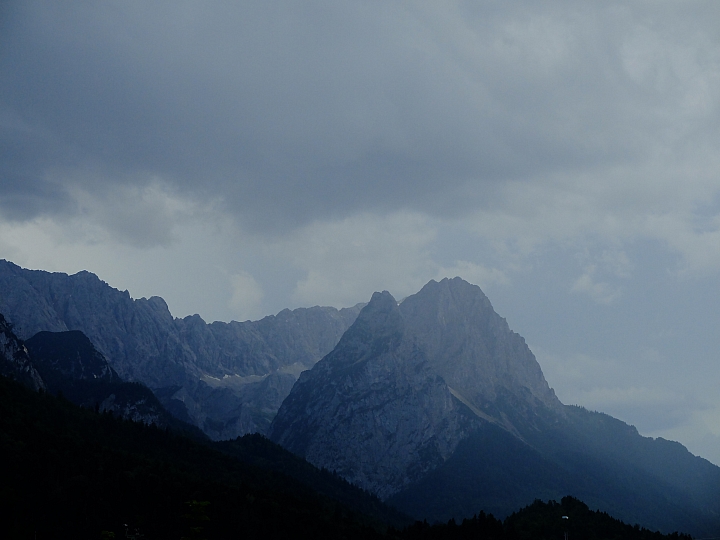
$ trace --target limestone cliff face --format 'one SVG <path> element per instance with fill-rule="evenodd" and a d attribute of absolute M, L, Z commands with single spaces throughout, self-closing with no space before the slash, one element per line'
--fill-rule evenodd
<path fill-rule="evenodd" d="M 22 341 L 14 334 L 13 330 L 2 314 L 0 314 L 0 375 L 14 379 L 30 388 L 37 390 L 45 388 L 45 384 L 37 370 L 30 360 L 27 349 Z"/>
<path fill-rule="evenodd" d="M 173 318 L 165 302 L 159 297 L 132 299 L 127 292 L 118 291 L 87 271 L 72 275 L 27 270 L 0 259 L 0 309 L 14 325 L 19 338 L 26 339 L 41 331 L 81 330 L 123 380 L 140 382 L 154 389 L 165 405 L 177 416 L 200 427 L 214 439 L 231 438 L 253 431 L 264 432 L 300 372 L 310 367 L 332 349 L 360 311 L 360 306 L 341 310 L 323 307 L 290 310 L 256 321 L 207 324 L 197 315 L 179 319 Z"/>
<path fill-rule="evenodd" d="M 332 352 L 301 376 L 280 409 L 270 429 L 270 438 L 318 466 L 336 471 L 348 480 L 385 498 L 401 490 L 446 460 L 469 433 L 485 423 L 496 424 L 520 439 L 524 430 L 532 426 L 534 416 L 541 418 L 561 413 L 562 406 L 546 383 L 538 364 L 521 337 L 510 331 L 505 320 L 498 316 L 480 289 L 457 278 L 429 283 L 418 293 L 406 299 L 399 305 L 388 292 L 376 293 Z"/>
<path fill-rule="evenodd" d="M 387 292 L 375 294 L 335 349 L 310 371 L 303 373 L 283 405 L 272 426 L 271 437 L 285 447 L 305 457 L 312 463 L 331 468 L 348 480 L 383 497 L 398 491 L 436 466 L 450 455 L 457 443 L 476 421 L 463 405 L 454 399 L 442 378 L 433 373 L 426 354 L 406 338 L 406 327 L 394 298 Z"/>
<path fill-rule="evenodd" d="M 402 316 L 410 330 L 411 339 L 429 358 L 434 372 L 441 376 L 456 397 L 473 408 L 480 415 L 519 436 L 523 427 L 532 427 L 535 414 L 557 413 L 562 415 L 563 406 L 545 380 L 538 363 L 522 337 L 511 331 L 506 321 L 495 312 L 490 302 L 480 288 L 457 278 L 430 282 L 418 293 L 405 299 L 399 307 Z"/>

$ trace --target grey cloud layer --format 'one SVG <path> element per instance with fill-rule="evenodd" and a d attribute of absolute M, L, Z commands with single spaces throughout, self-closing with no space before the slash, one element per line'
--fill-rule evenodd
<path fill-rule="evenodd" d="M 717 66 L 715 33 L 701 26 L 718 20 L 719 8 L 711 2 L 678 7 L 671 3 L 603 4 L 569 2 L 517 4 L 514 9 L 495 3 L 387 3 L 383 2 L 221 3 L 210 9 L 203 3 L 10 2 L 4 9 L 0 54 L 0 134 L 3 150 L 0 209 L 6 219 L 78 211 L 70 188 L 111 195 L 118 184 L 141 189 L 159 179 L 183 196 L 217 202 L 243 224 L 257 230 L 284 231 L 316 219 L 345 216 L 361 210 L 415 209 L 441 216 L 454 216 L 492 202 L 495 188 L 504 180 L 542 177 L 544 173 L 600 168 L 642 160 L 682 138 L 684 145 L 717 131 L 717 110 L 706 103 L 714 80 L 707 71 Z"/>

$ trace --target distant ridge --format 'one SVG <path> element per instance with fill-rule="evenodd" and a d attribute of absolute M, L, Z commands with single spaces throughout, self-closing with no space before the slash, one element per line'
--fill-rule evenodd
<path fill-rule="evenodd" d="M 344 332 L 354 320 L 362 306 L 338 310 L 327 306 L 286 310 L 258 321 L 207 324 L 197 315 L 176 319 L 172 317 L 165 302 L 159 297 L 132 299 L 127 291 L 118 291 L 87 270 L 71 275 L 24 269 L 8 261 L 0 260 L 0 310 L 13 325 L 20 338 L 27 339 L 41 331 L 81 330 L 107 359 L 114 370 L 125 380 L 141 382 L 151 388 L 173 414 L 198 426 L 213 439 L 227 439 L 251 432 L 265 432 L 280 405 L 302 370 L 307 369 L 333 348 Z"/>

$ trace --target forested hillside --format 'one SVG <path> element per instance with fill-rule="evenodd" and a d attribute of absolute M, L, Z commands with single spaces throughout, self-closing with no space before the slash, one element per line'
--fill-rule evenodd
<path fill-rule="evenodd" d="M 317 538 L 374 538 L 384 533 L 385 524 L 357 514 L 348 507 L 316 492 L 288 476 L 241 462 L 206 445 L 164 430 L 84 409 L 46 393 L 38 394 L 0 376 L 0 506 L 4 515 L 0 521 L 3 538 L 99 538 L 103 530 L 120 537 L 125 524 L 139 528 L 147 538 L 171 538 L 192 537 L 192 528 L 202 527 L 202 537 L 227 538 L 240 535 L 244 538 L 293 537 L 305 535 Z"/>

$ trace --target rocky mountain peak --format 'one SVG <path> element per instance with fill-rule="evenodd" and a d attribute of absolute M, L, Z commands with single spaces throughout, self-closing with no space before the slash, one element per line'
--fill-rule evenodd
<path fill-rule="evenodd" d="M 169 315 L 170 313 L 169 308 L 167 304 L 164 299 L 158 296 L 151 296 L 147 301 L 148 305 L 154 309 L 155 311 L 165 315 L 165 314 Z"/>
<path fill-rule="evenodd" d="M 417 293 L 404 299 L 402 303 L 405 315 L 418 310 L 427 312 L 428 308 L 438 315 L 437 324 L 444 327 L 448 322 L 447 317 L 456 316 L 460 313 L 467 313 L 475 311 L 488 314 L 494 313 L 493 308 L 488 298 L 477 285 L 473 285 L 459 277 L 451 278 L 445 278 L 438 282 L 432 279 Z"/>
<path fill-rule="evenodd" d="M 561 405 L 545 380 L 539 365 L 522 337 L 511 331 L 506 321 L 495 312 L 489 300 L 479 287 L 456 277 L 438 282 L 430 281 L 420 292 L 405 299 L 399 307 L 408 330 L 417 344 L 426 352 L 434 369 L 455 390 L 478 407 L 489 406 L 505 393 L 524 401 L 537 401 L 547 407 L 559 409 Z"/>
<path fill-rule="evenodd" d="M 477 420 L 465 406 L 454 398 L 442 378 L 432 372 L 425 353 L 407 338 L 406 325 L 399 307 L 392 295 L 385 291 L 374 295 L 334 349 L 310 370 L 303 373 L 282 405 L 271 427 L 270 437 L 312 463 L 334 470 L 350 481 L 383 497 L 392 495 L 444 461 Z"/>
<path fill-rule="evenodd" d="M 270 429 L 271 438 L 317 465 L 334 470 L 349 480 L 384 497 L 397 492 L 444 461 L 473 429 L 488 423 L 495 424 L 517 437 L 538 418 L 563 407 L 545 381 L 539 366 L 522 338 L 510 330 L 505 320 L 495 313 L 488 299 L 477 286 L 457 278 L 429 282 L 421 291 L 398 304 L 388 291 L 375 294 L 333 350 L 300 378 L 281 407 Z"/>
<path fill-rule="evenodd" d="M 342 358 L 347 362 L 354 362 L 369 354 L 378 355 L 398 345 L 404 333 L 404 322 L 397 301 L 388 291 L 374 293 L 370 301 L 360 312 L 355 322 L 341 338 L 337 348 L 343 351 Z"/>

